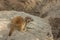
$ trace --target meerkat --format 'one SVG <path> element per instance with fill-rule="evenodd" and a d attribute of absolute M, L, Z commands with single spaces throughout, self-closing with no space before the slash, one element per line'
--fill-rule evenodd
<path fill-rule="evenodd" d="M 27 23 L 31 22 L 32 21 L 34 20 L 32 18 L 27 16 L 27 18 L 26 16 L 24 20 L 24 18 L 20 16 L 18 16 L 14 17 L 11 21 L 10 30 L 8 36 L 12 36 L 11 35 L 14 31 L 15 29 L 22 32 L 26 31 L 26 27 Z"/>

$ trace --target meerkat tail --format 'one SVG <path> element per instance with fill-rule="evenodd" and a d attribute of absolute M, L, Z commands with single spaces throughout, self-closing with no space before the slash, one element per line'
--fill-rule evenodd
<path fill-rule="evenodd" d="M 14 28 L 12 27 L 9 32 L 9 35 L 7 36 L 11 36 L 14 30 Z"/>

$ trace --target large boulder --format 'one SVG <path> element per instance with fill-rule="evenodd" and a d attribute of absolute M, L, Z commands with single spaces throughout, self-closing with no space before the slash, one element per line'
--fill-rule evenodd
<path fill-rule="evenodd" d="M 51 32 L 51 26 L 43 19 L 42 18 L 31 15 L 28 14 L 23 12 L 11 11 L 0 11 L 0 28 L 1 26 L 0 30 L 1 28 L 0 33 L 0 40 L 7 40 L 5 39 L 10 40 L 53 40 L 53 36 Z M 27 23 L 27 30 L 29 31 L 24 32 L 20 32 L 16 30 L 13 32 L 12 36 L 8 37 L 9 29 L 9 24 L 11 20 L 14 16 L 22 16 L 23 18 L 27 16 L 28 16 L 32 17 L 34 21 L 29 23 L 28 25 Z"/>

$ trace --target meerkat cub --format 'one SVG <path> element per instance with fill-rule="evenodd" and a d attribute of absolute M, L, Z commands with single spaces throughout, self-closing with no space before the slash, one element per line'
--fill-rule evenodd
<path fill-rule="evenodd" d="M 23 32 L 27 29 L 26 28 L 27 23 L 31 22 L 32 21 L 34 20 L 30 17 L 29 16 L 25 17 L 25 20 L 24 18 L 20 16 L 17 16 L 15 17 L 11 20 L 10 29 L 8 36 L 12 36 L 10 35 L 15 31 L 13 30 L 17 30 Z"/>

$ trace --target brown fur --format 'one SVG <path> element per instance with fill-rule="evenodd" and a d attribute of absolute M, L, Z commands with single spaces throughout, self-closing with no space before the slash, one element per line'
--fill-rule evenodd
<path fill-rule="evenodd" d="M 26 30 L 26 26 L 28 22 L 29 24 L 29 22 L 34 20 L 29 17 L 25 17 L 25 20 L 23 17 L 19 16 L 15 17 L 11 20 L 10 30 L 9 35 L 10 37 L 11 35 L 15 29 L 22 32 Z"/>

